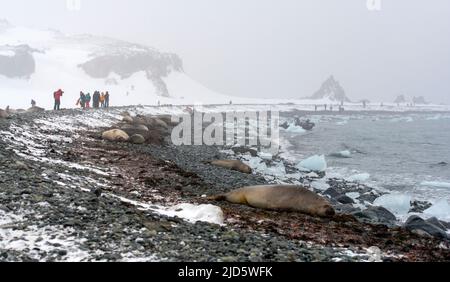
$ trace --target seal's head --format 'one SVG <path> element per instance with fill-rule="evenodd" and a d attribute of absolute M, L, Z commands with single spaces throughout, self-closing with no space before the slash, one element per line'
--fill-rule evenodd
<path fill-rule="evenodd" d="M 247 165 L 243 164 L 242 163 L 239 167 L 239 171 L 243 172 L 241 173 L 252 174 L 253 170 L 252 172 L 252 168 Z"/>
<path fill-rule="evenodd" d="M 322 206 L 321 206 L 318 211 L 318 215 L 322 216 L 323 217 L 333 217 L 336 213 L 334 209 L 331 205 L 327 204 L 326 204 Z"/>

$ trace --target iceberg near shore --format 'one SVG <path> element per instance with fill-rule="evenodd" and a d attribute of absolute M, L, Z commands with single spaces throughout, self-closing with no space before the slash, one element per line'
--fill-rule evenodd
<path fill-rule="evenodd" d="M 309 171 L 324 172 L 327 168 L 327 163 L 324 155 L 316 155 L 304 160 L 300 162 L 297 166 L 298 169 L 304 171 Z"/>

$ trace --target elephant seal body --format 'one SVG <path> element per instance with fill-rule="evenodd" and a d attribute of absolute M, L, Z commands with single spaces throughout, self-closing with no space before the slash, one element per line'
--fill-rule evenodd
<path fill-rule="evenodd" d="M 102 134 L 102 138 L 109 141 L 122 141 L 124 142 L 129 140 L 129 135 L 125 132 L 121 130 L 117 129 L 113 129 L 105 132 Z"/>
<path fill-rule="evenodd" d="M 44 112 L 45 110 L 46 109 L 35 106 L 33 106 L 26 111 L 30 113 Z"/>
<path fill-rule="evenodd" d="M 220 167 L 233 170 L 238 171 L 242 173 L 250 174 L 252 173 L 252 169 L 249 166 L 238 160 L 219 160 L 215 161 L 211 161 L 210 164 Z"/>
<path fill-rule="evenodd" d="M 0 118 L 8 118 L 9 116 L 8 112 L 2 109 L 0 109 Z"/>
<path fill-rule="evenodd" d="M 143 137 L 143 136 L 139 134 L 135 134 L 130 137 L 130 142 L 134 144 L 144 144 L 146 141 L 145 137 Z"/>
<path fill-rule="evenodd" d="M 315 193 L 301 186 L 285 185 L 274 185 L 270 186 L 257 186 L 245 187 L 226 194 L 209 198 L 210 200 L 223 201 L 227 201 L 231 203 L 247 205 L 256 208 L 280 211 L 294 211 L 314 216 L 325 217 L 330 217 L 335 215 L 335 211 L 329 202 Z"/>
<path fill-rule="evenodd" d="M 122 121 L 125 122 L 129 123 L 133 123 L 133 118 L 130 116 L 124 115 Z"/>
<path fill-rule="evenodd" d="M 161 128 L 166 130 L 169 128 L 168 127 L 167 123 L 160 119 L 156 117 L 152 116 L 147 116 L 139 115 L 134 118 L 135 123 L 147 126 L 149 128 L 155 128 L 153 129 Z"/>

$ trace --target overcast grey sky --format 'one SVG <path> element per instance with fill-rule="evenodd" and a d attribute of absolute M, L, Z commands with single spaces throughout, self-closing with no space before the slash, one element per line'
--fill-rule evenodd
<path fill-rule="evenodd" d="M 254 97 L 303 97 L 311 95 L 329 75 L 333 74 L 346 90 L 349 98 L 391 101 L 399 94 L 414 96 L 422 95 L 435 102 L 450 102 L 450 0 L 381 0 L 381 11 L 370 11 L 367 7 L 367 0 L 122 0 L 81 0 L 81 11 L 74 12 L 67 9 L 66 0 L 0 0 L 0 18 L 5 18 L 15 25 L 58 29 L 64 32 L 104 35 L 153 46 L 163 51 L 175 52 L 184 59 L 186 73 L 210 88 L 229 95 Z"/>

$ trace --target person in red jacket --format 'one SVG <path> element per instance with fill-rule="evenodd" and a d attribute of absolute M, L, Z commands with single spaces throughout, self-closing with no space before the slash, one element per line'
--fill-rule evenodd
<path fill-rule="evenodd" d="M 61 98 L 63 96 L 64 92 L 60 89 L 58 91 L 54 92 L 54 98 L 55 102 L 54 106 L 54 110 L 60 110 Z"/>

